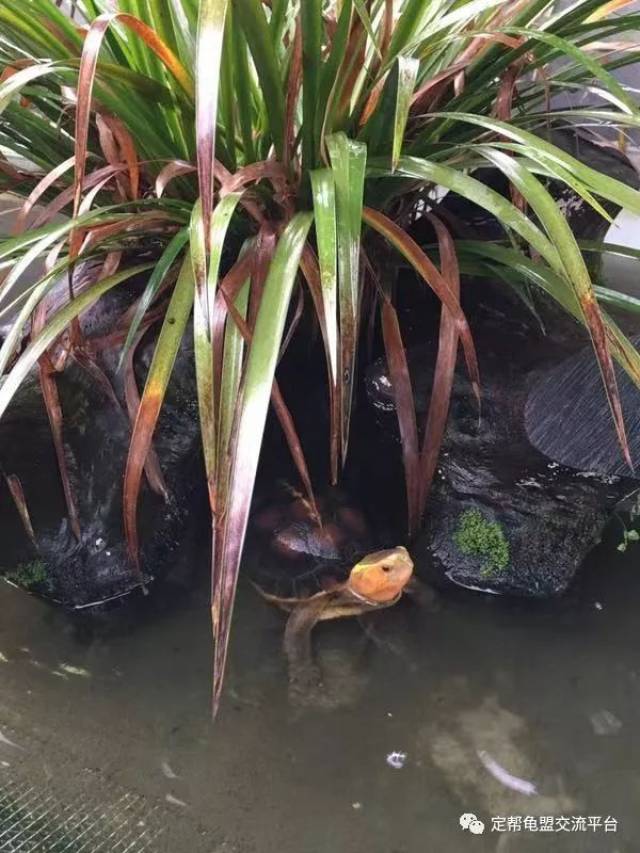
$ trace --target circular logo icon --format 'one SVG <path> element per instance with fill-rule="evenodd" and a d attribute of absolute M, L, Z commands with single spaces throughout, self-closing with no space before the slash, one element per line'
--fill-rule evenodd
<path fill-rule="evenodd" d="M 485 828 L 484 823 L 476 817 L 476 815 L 472 813 L 463 813 L 459 819 L 459 823 L 462 829 L 478 835 L 483 833 Z"/>

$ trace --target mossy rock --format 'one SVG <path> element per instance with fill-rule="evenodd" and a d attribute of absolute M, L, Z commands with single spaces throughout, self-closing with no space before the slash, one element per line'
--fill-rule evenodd
<path fill-rule="evenodd" d="M 29 591 L 49 589 L 50 583 L 50 579 L 46 565 L 42 559 L 35 559 L 29 562 L 20 563 L 13 569 L 9 571 L 4 571 L 3 574 L 6 580 Z"/>
<path fill-rule="evenodd" d="M 507 568 L 509 564 L 510 554 L 509 542 L 501 526 L 498 522 L 488 520 L 479 510 L 472 509 L 466 511 L 460 515 L 457 529 L 454 535 L 454 541 L 462 553 L 468 556 L 476 556 L 483 559 L 482 575 L 487 577 Z"/>

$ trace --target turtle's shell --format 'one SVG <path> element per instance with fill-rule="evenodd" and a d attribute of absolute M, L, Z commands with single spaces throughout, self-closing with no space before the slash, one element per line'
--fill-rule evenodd
<path fill-rule="evenodd" d="M 279 598 L 304 600 L 324 590 L 328 591 L 346 580 L 354 564 L 372 549 L 368 526 L 362 513 L 351 506 L 343 493 L 333 489 L 316 500 L 323 524 L 319 526 L 303 497 L 295 493 L 257 513 L 253 521 L 253 529 L 257 546 L 249 563 L 249 570 L 253 580 L 266 594 Z"/>

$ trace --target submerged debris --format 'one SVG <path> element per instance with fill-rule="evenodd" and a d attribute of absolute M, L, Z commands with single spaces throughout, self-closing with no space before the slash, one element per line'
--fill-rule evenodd
<path fill-rule="evenodd" d="M 386 763 L 391 767 L 395 769 L 402 769 L 406 763 L 407 757 L 407 753 L 402 752 L 398 751 L 392 751 L 387 755 L 386 759 Z"/>
<path fill-rule="evenodd" d="M 23 747 L 20 746 L 12 741 L 8 738 L 0 730 L 0 743 L 15 749 L 23 750 Z"/>
<path fill-rule="evenodd" d="M 536 784 L 513 775 L 504 768 L 484 750 L 477 751 L 480 760 L 484 766 L 493 777 L 510 789 L 528 796 L 536 795 L 538 793 Z"/>
<path fill-rule="evenodd" d="M 605 709 L 603 709 L 590 715 L 590 721 L 595 734 L 599 736 L 608 736 L 618 734 L 622 726 L 622 722 L 611 712 Z"/>
<path fill-rule="evenodd" d="M 170 765 L 167 761 L 162 761 L 161 766 L 162 771 L 165 777 L 169 779 L 179 779 L 178 775 L 174 772 Z"/>
<path fill-rule="evenodd" d="M 187 803 L 177 798 L 170 794 L 165 795 L 165 799 L 168 803 L 185 808 L 189 807 Z"/>
<path fill-rule="evenodd" d="M 69 664 L 64 663 L 59 665 L 59 670 L 67 674 L 85 678 L 91 678 L 91 673 L 87 670 L 81 667 L 77 667 Z"/>

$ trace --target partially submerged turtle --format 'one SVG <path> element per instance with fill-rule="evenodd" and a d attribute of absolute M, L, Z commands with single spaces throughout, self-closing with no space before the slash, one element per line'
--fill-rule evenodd
<path fill-rule="evenodd" d="M 319 674 L 313 662 L 310 633 L 319 621 L 357 615 L 393 606 L 404 592 L 414 590 L 413 562 L 405 547 L 399 546 L 390 549 L 371 551 L 371 539 L 363 515 L 351 507 L 340 493 L 335 490 L 318 503 L 322 524 L 315 518 L 308 503 L 301 495 L 294 493 L 285 501 L 259 513 L 253 524 L 263 542 L 261 558 L 251 570 L 254 584 L 264 598 L 290 614 L 285 628 L 284 647 L 289 665 L 290 683 L 300 686 L 318 684 Z"/>

